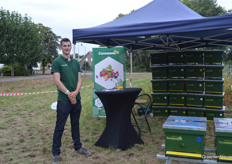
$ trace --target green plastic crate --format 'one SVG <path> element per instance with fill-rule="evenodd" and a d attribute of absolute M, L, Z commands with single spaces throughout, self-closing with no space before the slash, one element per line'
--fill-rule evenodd
<path fill-rule="evenodd" d="M 165 53 L 154 53 L 152 54 L 151 55 L 151 63 L 154 64 L 167 64 L 167 54 Z"/>
<path fill-rule="evenodd" d="M 232 147 L 232 118 L 214 118 L 215 132 L 216 150 L 216 152 L 218 159 L 219 162 L 231 162 L 232 164 L 232 153 L 231 149 Z"/>
<path fill-rule="evenodd" d="M 161 94 L 163 93 L 152 93 L 152 99 L 153 103 L 151 103 L 155 106 L 164 106 L 168 105 L 168 94 L 166 93 Z"/>
<path fill-rule="evenodd" d="M 186 66 L 185 68 L 186 78 L 201 78 L 201 80 L 204 76 L 203 66 Z"/>
<path fill-rule="evenodd" d="M 185 108 L 181 107 L 170 107 L 168 108 L 169 110 L 169 115 L 182 116 L 186 116 L 187 112 L 187 110 Z"/>
<path fill-rule="evenodd" d="M 220 79 L 221 81 L 223 74 L 223 68 L 222 64 L 221 66 L 216 66 L 210 65 L 212 66 L 204 66 L 205 74 L 205 79 Z"/>
<path fill-rule="evenodd" d="M 188 51 L 184 52 L 185 54 L 185 58 L 186 64 L 197 64 L 195 65 L 199 64 L 203 64 L 203 53 L 196 51 Z"/>
<path fill-rule="evenodd" d="M 222 62 L 223 57 L 222 59 L 223 53 L 225 51 L 221 50 L 217 50 L 219 51 L 202 51 L 204 55 L 204 63 L 207 64 L 221 64 Z"/>
<path fill-rule="evenodd" d="M 167 86 L 168 86 L 167 81 L 166 79 L 162 80 L 158 79 L 159 80 L 151 80 L 152 84 L 153 93 L 154 92 L 167 92 L 168 91 Z"/>
<path fill-rule="evenodd" d="M 168 77 L 171 78 L 184 78 L 185 76 L 185 67 L 183 66 L 169 66 L 168 69 Z"/>
<path fill-rule="evenodd" d="M 167 55 L 168 59 L 168 63 L 171 64 L 184 64 L 185 62 L 185 57 L 183 52 L 168 52 Z"/>
<path fill-rule="evenodd" d="M 205 80 L 205 93 L 210 94 L 222 94 L 223 92 L 223 87 L 224 79 L 220 80 Z"/>
<path fill-rule="evenodd" d="M 177 94 L 179 93 L 173 94 L 169 93 L 169 105 L 172 106 L 185 106 L 185 94 Z"/>
<path fill-rule="evenodd" d="M 224 91 L 222 95 L 218 95 L 208 94 L 209 95 L 205 94 L 204 97 L 204 106 L 207 108 L 211 108 L 222 109 L 224 100 Z"/>
<path fill-rule="evenodd" d="M 168 117 L 169 115 L 169 110 L 167 106 L 152 106 L 152 110 L 154 115 L 154 117 Z"/>
<path fill-rule="evenodd" d="M 160 67 L 156 66 L 151 66 L 152 72 L 152 77 L 153 79 L 162 78 L 167 78 L 167 67 L 165 66 L 158 66 Z"/>
<path fill-rule="evenodd" d="M 190 81 L 186 81 L 185 84 L 186 88 L 186 92 L 188 92 L 193 93 L 191 92 L 196 93 L 202 93 L 204 90 L 204 82 L 201 80 L 192 80 Z"/>
<path fill-rule="evenodd" d="M 186 97 L 186 106 L 193 107 L 204 107 L 204 95 L 200 94 L 187 94 Z"/>
<path fill-rule="evenodd" d="M 214 118 L 224 118 L 225 111 L 225 107 L 221 108 L 223 109 L 209 109 L 205 110 L 206 115 L 207 119 L 207 120 L 212 121 L 213 121 Z"/>
<path fill-rule="evenodd" d="M 194 108 L 188 108 L 187 111 L 187 116 L 203 117 L 205 117 L 205 110 L 204 109 Z"/>
<path fill-rule="evenodd" d="M 183 80 L 168 80 L 168 91 L 171 92 L 185 92 L 185 81 Z"/>

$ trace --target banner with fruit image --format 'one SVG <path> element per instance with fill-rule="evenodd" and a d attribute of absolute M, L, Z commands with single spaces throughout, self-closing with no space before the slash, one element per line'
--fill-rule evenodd
<path fill-rule="evenodd" d="M 126 86 L 126 52 L 125 48 L 121 47 L 109 48 L 104 48 L 100 47 L 102 48 L 93 48 L 93 62 L 92 60 L 93 68 L 92 76 L 93 88 L 93 116 L 105 116 L 105 111 L 103 106 L 100 100 L 95 93 L 95 91 L 100 90 L 109 89 L 113 89 L 119 84 L 121 84 L 124 89 Z"/>

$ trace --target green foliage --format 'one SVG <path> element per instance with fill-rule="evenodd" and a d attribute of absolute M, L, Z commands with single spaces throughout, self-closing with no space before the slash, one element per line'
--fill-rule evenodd
<path fill-rule="evenodd" d="M 118 14 L 118 15 L 115 19 L 115 20 L 120 18 L 126 15 L 127 14 L 123 14 L 122 13 Z"/>
<path fill-rule="evenodd" d="M 43 48 L 41 42 L 41 36 L 37 27 L 26 14 L 23 18 L 23 16 L 16 12 L 10 12 L 1 8 L 0 13 L 1 17 L 0 22 L 0 57 L 0 62 L 8 65 L 12 65 L 16 63 L 18 63 L 26 67 L 31 67 L 37 63 L 39 61 L 42 48 Z M 13 73 L 12 77 L 14 74 L 14 68 Z"/>
<path fill-rule="evenodd" d="M 3 72 L 4 74 L 4 76 L 9 76 L 11 73 L 11 66 L 7 66 L 9 65 L 5 66 L 4 67 L 0 69 L 0 72 Z"/>
<path fill-rule="evenodd" d="M 61 38 L 55 35 L 49 27 L 46 27 L 41 24 L 34 24 L 31 20 L 27 15 L 23 16 L 16 12 L 10 12 L 1 8 L 0 11 L 0 63 L 9 65 L 13 65 L 14 63 L 18 63 L 25 67 L 26 69 L 30 69 L 34 66 L 36 66 L 38 62 L 42 61 L 44 66 L 58 56 L 57 48 L 59 44 L 57 40 Z M 14 67 L 13 69 L 13 76 L 14 74 Z"/>
<path fill-rule="evenodd" d="M 228 14 L 229 12 L 230 11 L 226 11 L 223 7 L 217 5 L 217 1 L 215 0 L 181 0 L 182 2 L 183 3 L 188 6 L 188 7 L 192 9 L 199 14 L 206 17 L 222 15 Z"/>
<path fill-rule="evenodd" d="M 231 48 L 227 48 L 224 54 L 223 55 L 223 63 L 230 65 L 232 65 L 232 53 Z"/>
<path fill-rule="evenodd" d="M 29 74 L 28 70 L 24 69 L 26 68 L 18 64 L 14 64 L 15 71 L 14 74 L 16 76 L 28 76 Z M 11 74 L 11 66 L 5 65 L 7 66 L 4 66 L 1 70 L 0 68 L 0 72 L 3 72 L 4 74 L 4 76 L 10 76 Z"/>
<path fill-rule="evenodd" d="M 143 50 L 138 50 L 140 51 L 133 52 L 132 57 L 133 63 L 132 61 L 133 72 L 150 72 L 150 53 L 154 52 L 156 51 L 146 50 L 147 51 Z M 130 72 L 130 56 L 127 56 L 126 66 L 127 72 Z"/>
<path fill-rule="evenodd" d="M 52 32 L 51 28 L 47 27 L 40 23 L 39 25 L 38 23 L 38 27 L 41 35 L 43 48 L 41 51 L 41 59 L 43 68 L 43 72 L 45 71 L 45 67 L 48 63 L 52 63 L 53 60 L 57 57 L 58 57 L 58 53 L 57 49 L 59 48 L 59 39 L 61 39 L 61 37 L 56 35 L 56 34 Z"/>
<path fill-rule="evenodd" d="M 86 61 L 84 61 L 82 66 L 82 70 L 89 70 L 89 63 Z"/>
<path fill-rule="evenodd" d="M 115 20 L 120 18 L 128 14 L 123 14 L 122 13 L 118 14 L 118 15 L 115 19 Z M 134 12 L 136 10 L 132 10 L 130 13 Z"/>

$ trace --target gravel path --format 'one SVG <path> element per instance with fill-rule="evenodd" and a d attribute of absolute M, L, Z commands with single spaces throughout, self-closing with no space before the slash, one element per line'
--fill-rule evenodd
<path fill-rule="evenodd" d="M 36 79 L 46 78 L 50 78 L 53 76 L 51 75 L 35 75 L 33 76 L 24 76 L 10 77 L 6 77 L 0 78 L 0 82 L 17 81 L 21 80 Z"/>
<path fill-rule="evenodd" d="M 52 74 L 39 75 L 37 74 L 38 75 L 28 76 L 21 76 L 9 77 L 11 76 L 5 77 L 0 77 L 0 82 L 16 81 L 22 80 L 35 79 L 50 78 L 52 78 Z M 87 72 L 86 75 L 90 75 L 92 74 L 91 72 Z M 83 73 L 81 73 L 82 76 L 86 76 L 85 75 L 84 71 Z"/>

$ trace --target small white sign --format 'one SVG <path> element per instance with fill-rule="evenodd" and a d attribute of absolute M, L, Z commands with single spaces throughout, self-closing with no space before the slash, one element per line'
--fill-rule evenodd
<path fill-rule="evenodd" d="M 100 99 L 98 97 L 95 101 L 95 105 L 99 108 L 103 106 L 103 105 Z"/>
<path fill-rule="evenodd" d="M 51 107 L 52 110 L 57 110 L 57 102 L 53 102 L 55 103 L 52 103 L 50 107 Z"/>

